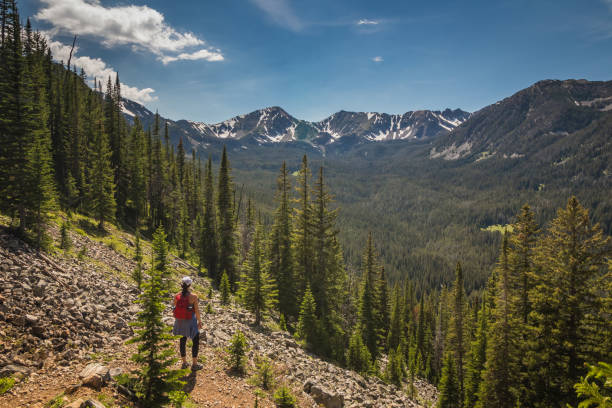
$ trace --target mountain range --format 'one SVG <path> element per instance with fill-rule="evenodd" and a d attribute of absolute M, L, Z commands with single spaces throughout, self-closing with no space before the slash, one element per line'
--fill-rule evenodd
<path fill-rule="evenodd" d="M 280 107 L 269 107 L 234 117 L 228 120 L 214 124 L 184 120 L 173 121 L 169 119 L 161 118 L 162 122 L 167 122 L 171 139 L 175 142 L 180 138 L 196 150 L 205 146 L 207 142 L 223 140 L 238 140 L 243 143 L 270 144 L 288 142 L 304 142 L 323 151 L 327 145 L 346 143 L 349 139 L 352 144 L 374 141 L 407 140 L 419 140 L 432 139 L 449 132 L 470 118 L 470 113 L 460 109 L 439 111 L 424 110 L 407 112 L 403 114 L 392 114 L 369 112 L 354 112 L 340 111 L 318 122 L 311 122 L 295 118 Z M 137 115 L 145 127 L 150 126 L 154 119 L 154 114 L 142 105 L 127 99 L 123 99 L 123 114 L 130 122 Z"/>

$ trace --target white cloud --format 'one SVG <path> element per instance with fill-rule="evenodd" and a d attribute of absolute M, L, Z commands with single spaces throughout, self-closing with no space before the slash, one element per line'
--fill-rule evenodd
<path fill-rule="evenodd" d="M 148 50 L 156 55 L 161 61 L 170 54 L 182 52 L 191 47 L 201 46 L 206 43 L 191 32 L 179 32 L 165 22 L 164 15 L 150 7 L 131 5 L 127 6 L 105 7 L 97 0 L 42 0 L 43 6 L 36 15 L 36 19 L 48 22 L 53 25 L 52 33 L 68 33 L 99 38 L 105 46 L 128 45 L 138 49 Z"/>
<path fill-rule="evenodd" d="M 355 24 L 360 25 L 378 25 L 379 23 L 379 21 L 375 20 L 365 19 L 361 19 Z"/>
<path fill-rule="evenodd" d="M 224 61 L 224 56 L 218 51 L 213 51 L 205 49 L 200 50 L 192 53 L 182 53 L 176 56 L 165 56 L 161 59 L 164 64 L 175 61 L 180 60 L 197 60 L 202 59 L 213 62 L 214 61 Z"/>
<path fill-rule="evenodd" d="M 287 28 L 293 31 L 299 31 L 304 28 L 304 24 L 294 12 L 289 4 L 288 0 L 251 0 L 255 5 L 268 14 L 271 19 L 278 24 Z"/>
<path fill-rule="evenodd" d="M 99 58 L 93 58 L 86 56 L 78 56 L 78 47 L 75 45 L 71 61 L 71 67 L 76 67 L 79 69 L 83 69 L 90 80 L 90 84 L 94 86 L 93 81 L 94 78 L 105 86 L 109 77 L 113 81 L 117 74 L 115 70 Z M 151 88 L 147 88 L 141 89 L 121 83 L 121 90 L 122 96 L 143 104 L 157 100 L 157 96 L 152 95 L 155 91 Z M 68 62 L 71 46 L 62 43 L 57 41 L 49 40 L 48 43 L 54 59 L 58 61 Z M 43 33 L 49 37 L 48 33 Z"/>
<path fill-rule="evenodd" d="M 612 11 L 612 0 L 603 0 L 605 4 L 607 4 L 611 11 Z"/>
<path fill-rule="evenodd" d="M 372 58 L 372 61 L 378 63 L 379 63 L 384 61 L 383 57 L 379 56 L 375 56 L 377 57 Z"/>

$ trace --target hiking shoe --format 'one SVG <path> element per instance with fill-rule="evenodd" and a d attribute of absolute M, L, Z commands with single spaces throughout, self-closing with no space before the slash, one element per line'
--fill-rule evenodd
<path fill-rule="evenodd" d="M 194 371 L 200 370 L 204 367 L 200 364 L 195 364 L 191 366 L 191 370 Z"/>
<path fill-rule="evenodd" d="M 181 368 L 181 369 L 185 369 L 189 367 L 189 364 L 187 363 L 182 363 Z"/>

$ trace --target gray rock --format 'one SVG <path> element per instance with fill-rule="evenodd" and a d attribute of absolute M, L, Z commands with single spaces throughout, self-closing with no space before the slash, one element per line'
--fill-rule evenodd
<path fill-rule="evenodd" d="M 105 405 L 100 402 L 96 400 L 90 399 L 89 399 L 82 403 L 80 408 L 106 408 Z"/>
<path fill-rule="evenodd" d="M 11 376 L 18 373 L 22 374 L 26 376 L 30 374 L 30 369 L 26 367 L 18 365 L 10 364 L 0 369 L 0 378 Z"/>

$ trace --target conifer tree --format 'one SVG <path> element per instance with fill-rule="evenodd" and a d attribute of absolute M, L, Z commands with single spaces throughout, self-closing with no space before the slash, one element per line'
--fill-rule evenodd
<path fill-rule="evenodd" d="M 363 281 L 360 296 L 358 320 L 362 331 L 362 337 L 374 361 L 379 353 L 378 345 L 380 333 L 378 329 L 379 316 L 378 314 L 380 310 L 378 306 L 377 279 L 376 268 L 377 268 L 375 251 L 373 246 L 371 233 L 370 232 L 363 258 Z"/>
<path fill-rule="evenodd" d="M 464 324 L 465 292 L 464 294 L 463 273 L 461 265 L 458 261 L 455 272 L 455 280 L 452 295 L 452 311 L 450 329 L 448 340 L 448 349 L 452 352 L 454 360 L 453 364 L 455 371 L 454 376 L 455 376 L 459 394 L 459 400 L 457 401 L 458 407 L 462 407 L 464 398 L 464 371 L 465 349 Z"/>
<path fill-rule="evenodd" d="M 385 272 L 384 267 L 380 267 L 380 273 L 377 281 L 378 305 L 378 315 L 379 319 L 378 323 L 379 341 L 381 349 L 385 349 L 386 347 L 385 343 L 388 334 L 390 321 L 390 313 L 388 289 L 388 284 Z"/>
<path fill-rule="evenodd" d="M 400 295 L 400 287 L 396 284 L 393 291 L 392 308 L 389 330 L 386 343 L 389 350 L 397 348 L 400 344 L 403 338 L 403 321 L 402 317 L 403 313 L 402 306 L 403 300 Z"/>
<path fill-rule="evenodd" d="M 134 125 L 131 130 L 130 134 L 128 159 L 129 169 L 129 189 L 127 202 L 126 204 L 130 211 L 128 219 L 132 218 L 134 220 L 133 225 L 138 229 L 142 217 L 146 216 L 146 158 L 144 133 L 140 121 L 137 116 L 134 119 Z"/>
<path fill-rule="evenodd" d="M 311 175 L 306 155 L 303 155 L 302 164 L 298 173 L 296 189 L 298 196 L 296 204 L 298 206 L 294 209 L 293 226 L 293 245 L 296 265 L 295 274 L 295 280 L 297 285 L 298 301 L 305 294 L 306 286 L 310 283 L 312 276 L 313 248 L 312 233 L 312 212 L 310 186 L 310 181 Z"/>
<path fill-rule="evenodd" d="M 457 371 L 454 366 L 455 357 L 450 353 L 445 353 L 444 366 L 443 364 L 442 375 L 439 386 L 438 385 L 439 392 L 437 408 L 462 408 L 462 397 L 459 385 L 457 381 L 456 373 Z"/>
<path fill-rule="evenodd" d="M 138 375 L 137 396 L 144 406 L 159 407 L 169 403 L 174 393 L 181 392 L 184 382 L 180 380 L 187 371 L 172 369 L 177 359 L 172 357 L 175 353 L 171 328 L 162 321 L 165 302 L 168 294 L 167 287 L 164 281 L 165 272 L 156 268 L 162 264 L 155 261 L 154 268 L 149 272 L 150 278 L 144 285 L 144 290 L 140 296 L 139 301 L 142 307 L 142 311 L 138 313 L 138 320 L 132 324 L 136 328 L 136 334 L 128 343 L 137 343 L 138 351 L 131 358 L 142 367 Z M 164 250 L 167 246 L 163 230 L 161 226 L 155 233 L 154 244 L 154 258 L 158 260 L 166 257 Z"/>
<path fill-rule="evenodd" d="M 601 304 L 597 300 L 601 278 L 609 274 L 606 257 L 610 256 L 610 237 L 604 237 L 601 226 L 591 224 L 588 211 L 582 207 L 575 197 L 570 197 L 565 209 L 559 209 L 546 234 L 536 249 L 536 267 L 535 284 L 529 295 L 532 305 L 530 335 L 527 356 L 533 399 L 533 406 L 549 406 L 568 403 L 574 405 L 577 401 L 573 386 L 585 372 L 584 362 L 601 361 L 609 357 L 610 350 L 601 349 L 610 341 L 603 341 L 596 333 L 594 322 L 605 315 L 600 313 Z"/>
<path fill-rule="evenodd" d="M 517 404 L 518 388 L 518 379 L 519 361 L 518 350 L 516 346 L 519 335 L 519 321 L 512 309 L 514 294 L 512 290 L 508 252 L 508 234 L 504 233 L 500 257 L 496 270 L 498 276 L 496 294 L 495 307 L 492 313 L 494 319 L 487 332 L 486 361 L 478 396 L 478 407 L 513 407 Z"/>
<path fill-rule="evenodd" d="M 489 319 L 487 307 L 487 302 L 483 300 L 478 316 L 478 327 L 476 331 L 474 340 L 472 341 L 469 356 L 469 361 L 467 365 L 465 385 L 465 407 L 474 407 L 478 399 L 478 392 L 481 380 L 481 376 L 484 366 L 486 358 L 487 340 L 488 335 L 487 328 L 487 324 Z"/>
<path fill-rule="evenodd" d="M 133 273 L 133 277 L 136 282 L 139 289 L 140 289 L 142 285 L 143 271 L 143 267 L 142 263 L 143 259 L 141 246 L 140 243 L 140 235 L 138 231 L 136 231 L 135 242 L 135 253 L 134 260 L 136 261 L 136 265 L 135 269 Z"/>
<path fill-rule="evenodd" d="M 277 302 L 278 293 L 273 279 L 269 276 L 268 269 L 268 261 L 264 258 L 263 241 L 263 227 L 259 221 L 255 229 L 255 231 L 252 244 L 248 254 L 244 267 L 244 272 L 240 284 L 239 295 L 243 301 L 247 309 L 254 313 L 255 317 L 255 325 L 259 326 L 262 319 L 266 317 Z"/>
<path fill-rule="evenodd" d="M 524 324 L 526 324 L 530 309 L 528 294 L 531 288 L 531 284 L 529 276 L 533 271 L 533 252 L 536 241 L 536 236 L 539 231 L 534 219 L 534 214 L 526 203 L 521 209 L 520 213 L 517 218 L 517 222 L 513 226 L 513 230 L 509 240 L 509 244 L 510 252 L 509 259 L 512 269 L 513 286 L 518 291 L 517 302 L 517 312 Z"/>
<path fill-rule="evenodd" d="M 372 363 L 371 355 L 363 340 L 360 327 L 356 327 L 351 336 L 350 336 L 348 348 L 346 352 L 346 357 L 347 367 L 356 371 L 362 374 L 368 374 L 371 369 Z"/>
<path fill-rule="evenodd" d="M 294 275 L 294 263 L 293 250 L 291 244 L 291 235 L 292 231 L 291 216 L 291 209 L 289 201 L 290 187 L 289 176 L 285 161 L 283 162 L 277 181 L 277 189 L 276 196 L 277 208 L 274 215 L 274 223 L 272 227 L 269 258 L 270 260 L 270 274 L 276 280 L 278 288 L 282 288 L 279 292 L 279 302 L 278 306 L 281 313 L 288 318 L 297 319 L 297 298 Z"/>
<path fill-rule="evenodd" d="M 224 146 L 219 173 L 217 200 L 217 211 L 219 219 L 218 229 L 219 231 L 219 270 L 225 271 L 228 276 L 230 286 L 234 291 L 237 279 L 236 272 L 236 251 L 234 214 L 232 185 L 232 181 L 230 173 L 230 166 L 226 149 Z"/>
<path fill-rule="evenodd" d="M 101 118 L 97 122 L 92 128 L 91 141 L 89 149 L 89 167 L 90 182 L 89 201 L 93 214 L 99 223 L 98 227 L 103 230 L 105 221 L 113 219 L 116 206 L 114 195 L 115 186 L 113 173 L 110 160 L 111 152 L 109 148 L 107 136 Z"/>
<path fill-rule="evenodd" d="M 208 270 L 209 276 L 215 282 L 219 282 L 219 277 L 217 272 L 218 260 L 218 246 L 216 222 L 217 215 L 214 200 L 213 173 L 212 170 L 212 160 L 210 156 L 206 165 L 204 191 L 204 211 L 200 243 L 200 263 Z"/>
<path fill-rule="evenodd" d="M 231 290 L 228 276 L 226 272 L 224 271 L 221 277 L 221 279 L 219 287 L 221 294 L 221 300 L 223 305 L 225 305 L 229 304 L 230 299 L 231 295 Z"/>
<path fill-rule="evenodd" d="M 316 348 L 318 344 L 319 328 L 319 323 L 316 314 L 316 303 L 309 286 L 307 286 L 305 294 L 304 294 L 300 309 L 299 318 L 297 328 L 297 337 L 305 341 L 308 346 Z"/>

